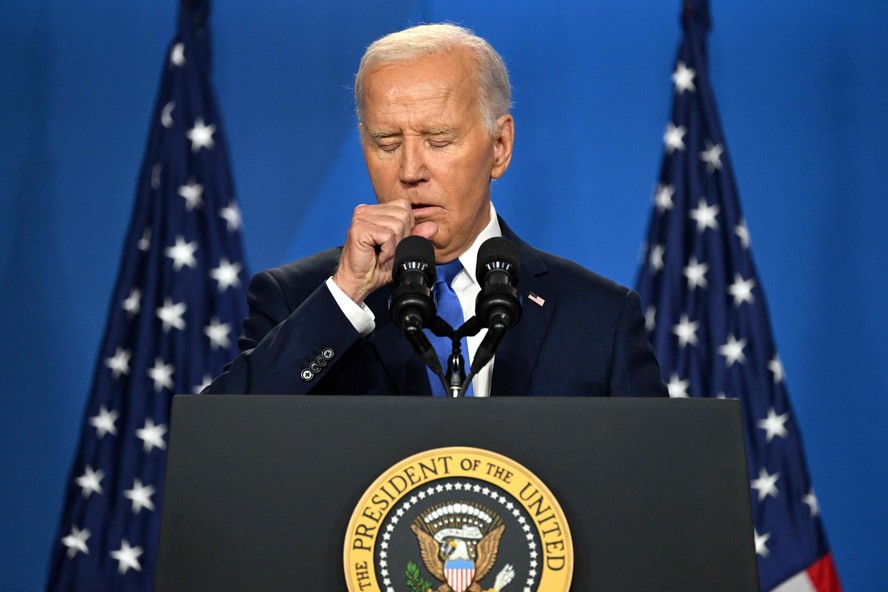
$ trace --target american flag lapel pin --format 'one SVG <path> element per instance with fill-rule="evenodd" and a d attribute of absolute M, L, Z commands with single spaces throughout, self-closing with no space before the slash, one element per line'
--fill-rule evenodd
<path fill-rule="evenodd" d="M 532 292 L 531 291 L 528 295 L 528 299 L 536 304 L 541 307 L 545 304 L 545 299 L 536 294 Z"/>

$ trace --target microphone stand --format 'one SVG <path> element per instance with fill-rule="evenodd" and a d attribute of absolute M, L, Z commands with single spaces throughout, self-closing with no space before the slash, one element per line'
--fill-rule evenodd
<path fill-rule="evenodd" d="M 469 384 L 477 371 L 466 378 L 466 367 L 461 350 L 461 337 L 476 335 L 482 327 L 474 316 L 455 331 L 451 325 L 437 316 L 429 329 L 432 333 L 440 337 L 450 337 L 452 345 L 452 349 L 447 361 L 447 368 L 444 374 L 436 372 L 442 382 L 445 392 L 452 398 L 464 397 Z"/>

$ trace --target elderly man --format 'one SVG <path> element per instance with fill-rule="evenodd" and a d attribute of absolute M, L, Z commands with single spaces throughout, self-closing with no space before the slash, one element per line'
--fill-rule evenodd
<path fill-rule="evenodd" d="M 414 234 L 431 240 L 438 265 L 457 260 L 462 264 L 450 284 L 466 318 L 471 318 L 480 287 L 474 275 L 479 246 L 489 237 L 502 236 L 516 243 L 520 256 L 523 317 L 505 338 L 493 360 L 473 379 L 473 396 L 665 396 L 657 362 L 645 336 L 638 295 L 570 262 L 539 251 L 521 241 L 496 213 L 490 198 L 490 180 L 502 177 L 510 163 L 514 138 L 508 75 L 502 59 L 487 42 L 461 27 L 446 24 L 418 26 L 380 38 L 366 50 L 355 80 L 355 95 L 363 153 L 378 204 L 356 206 L 343 246 L 255 275 L 249 289 L 250 314 L 238 343 L 242 352 L 205 392 L 421 395 L 444 394 L 399 329 L 387 317 L 395 249 L 403 238 Z M 468 339 L 469 358 L 477 349 L 483 334 Z"/>

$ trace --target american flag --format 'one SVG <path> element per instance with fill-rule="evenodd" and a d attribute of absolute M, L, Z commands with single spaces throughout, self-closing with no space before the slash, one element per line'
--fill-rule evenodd
<path fill-rule="evenodd" d="M 163 67 L 163 74 L 137 190 L 137 197 L 82 429 L 48 575 L 47 590 L 152 590 L 159 525 L 171 398 L 174 393 L 197 393 L 235 354 L 232 333 L 246 314 L 239 211 L 233 197 L 227 152 L 209 80 L 208 4 L 198 1 L 181 3 L 177 32 Z"/>
<path fill-rule="evenodd" d="M 674 95 L 671 118 L 664 135 L 664 153 L 659 182 L 653 197 L 653 210 L 637 284 L 645 312 L 647 328 L 671 397 L 730 397 L 742 400 L 745 418 L 756 553 L 762 590 L 838 592 L 840 586 L 819 516 L 820 508 L 808 475 L 799 431 L 788 398 L 783 367 L 773 340 L 764 295 L 753 264 L 747 227 L 742 214 L 708 75 L 705 43 L 710 24 L 708 4 L 705 0 L 685 0 L 682 15 L 684 34 L 673 73 Z"/>

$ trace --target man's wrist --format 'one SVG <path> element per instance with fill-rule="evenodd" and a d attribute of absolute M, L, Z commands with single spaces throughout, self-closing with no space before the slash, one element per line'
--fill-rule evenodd
<path fill-rule="evenodd" d="M 371 333 L 375 328 L 375 316 L 371 310 L 362 302 L 355 302 L 336 282 L 332 276 L 325 281 L 327 287 L 340 309 L 356 330 L 361 336 L 365 336 Z"/>

